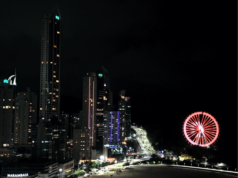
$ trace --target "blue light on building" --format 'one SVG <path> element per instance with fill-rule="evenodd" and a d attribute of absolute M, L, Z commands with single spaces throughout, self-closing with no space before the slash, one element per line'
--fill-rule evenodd
<path fill-rule="evenodd" d="M 55 19 L 60 20 L 59 15 L 58 17 L 56 14 Z"/>
<path fill-rule="evenodd" d="M 4 79 L 3 83 L 8 83 L 10 82 L 6 79 Z"/>

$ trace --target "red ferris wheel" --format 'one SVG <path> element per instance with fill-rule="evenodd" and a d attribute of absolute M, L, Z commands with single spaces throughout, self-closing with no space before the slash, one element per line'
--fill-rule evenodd
<path fill-rule="evenodd" d="M 183 131 L 186 138 L 192 145 L 198 145 L 202 147 L 208 147 L 215 142 L 218 137 L 219 133 L 219 127 L 218 123 L 214 117 L 208 113 L 204 112 L 195 112 L 187 117 L 184 123 L 183 127 Z"/>

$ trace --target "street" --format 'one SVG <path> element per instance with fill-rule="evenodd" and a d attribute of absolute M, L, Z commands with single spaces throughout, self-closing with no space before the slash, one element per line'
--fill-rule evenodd
<path fill-rule="evenodd" d="M 107 178 L 111 176 L 109 175 L 114 175 L 111 177 L 115 178 L 124 177 L 133 178 L 131 177 L 140 178 L 147 178 L 145 177 L 154 178 L 181 178 L 227 178 L 236 177 L 236 176 L 219 173 L 209 172 L 211 171 L 194 170 L 181 168 L 175 167 L 171 167 L 164 165 L 134 165 L 136 166 L 131 166 L 131 168 L 125 170 L 118 174 L 115 173 L 115 171 L 111 171 L 107 173 L 95 174 L 92 175 L 92 177 L 96 177 Z"/>

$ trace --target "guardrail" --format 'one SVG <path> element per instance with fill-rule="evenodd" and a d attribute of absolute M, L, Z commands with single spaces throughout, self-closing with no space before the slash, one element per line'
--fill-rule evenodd
<path fill-rule="evenodd" d="M 172 166 L 177 167 L 181 167 L 195 169 L 208 170 L 216 172 L 228 173 L 231 174 L 237 174 L 238 176 L 238 172 L 236 171 L 229 171 L 216 169 L 214 168 L 215 169 L 207 168 L 198 167 L 190 166 L 176 165 L 169 165 Z"/>

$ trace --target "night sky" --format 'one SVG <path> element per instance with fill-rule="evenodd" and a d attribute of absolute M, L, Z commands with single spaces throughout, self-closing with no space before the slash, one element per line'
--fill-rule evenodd
<path fill-rule="evenodd" d="M 49 14 L 57 4 L 62 16 L 62 53 L 61 90 L 64 98 L 70 97 L 78 99 L 62 103 L 62 110 L 73 112 L 81 111 L 82 85 L 82 78 L 86 73 L 100 70 L 102 65 L 107 69 L 110 75 L 111 87 L 116 101 L 119 90 L 125 89 L 127 95 L 132 97 L 132 122 L 142 126 L 146 125 L 160 130 L 163 136 L 173 139 L 173 135 L 179 135 L 183 137 L 182 126 L 186 117 L 194 111 L 205 111 L 213 115 L 219 121 L 221 133 L 218 142 L 221 149 L 233 159 L 237 158 L 237 101 L 236 29 L 236 3 L 232 4 L 228 2 L 188 1 L 170 1 L 166 0 L 160 1 L 149 0 L 123 1 L 116 0 L 100 1 L 83 1 L 69 0 L 65 1 L 33 0 L 9 0 L 0 2 L 0 80 L 7 78 L 14 73 L 15 67 L 17 71 L 17 91 L 26 91 L 27 86 L 39 95 L 40 81 L 40 48 L 41 20 L 45 14 Z"/>

